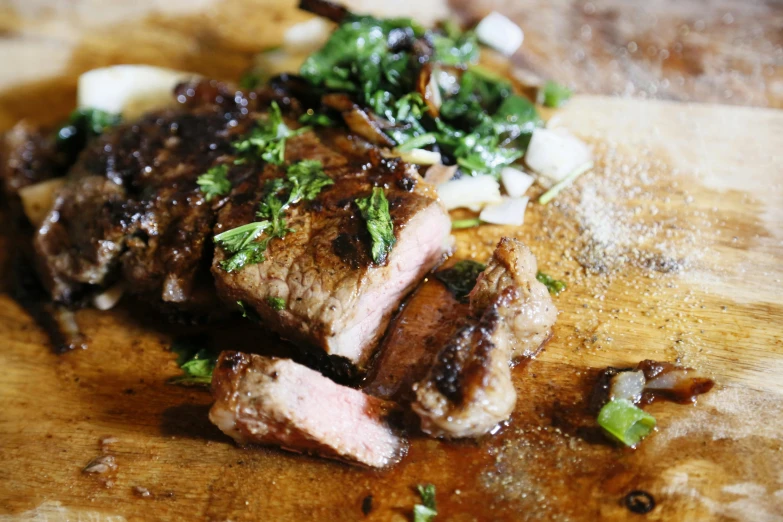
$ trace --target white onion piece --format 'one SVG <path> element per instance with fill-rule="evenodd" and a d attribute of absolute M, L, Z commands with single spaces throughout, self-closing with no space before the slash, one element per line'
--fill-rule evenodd
<path fill-rule="evenodd" d="M 682 368 L 675 368 L 669 371 L 665 371 L 649 380 L 645 385 L 645 389 L 652 391 L 656 391 L 667 390 L 672 391 L 689 383 L 690 379 L 696 377 L 695 372 Z"/>
<path fill-rule="evenodd" d="M 96 309 L 104 311 L 111 309 L 117 304 L 122 297 L 125 291 L 125 287 L 123 283 L 117 283 L 103 292 L 94 296 L 92 299 L 92 304 Z"/>
<path fill-rule="evenodd" d="M 504 55 L 509 56 L 513 55 L 522 44 L 524 37 L 522 29 L 502 14 L 494 11 L 482 19 L 475 29 L 479 41 L 495 49 Z"/>
<path fill-rule="evenodd" d="M 518 226 L 523 224 L 525 212 L 529 199 L 528 197 L 515 198 L 503 196 L 502 202 L 486 206 L 481 212 L 479 217 L 483 222 L 500 225 L 514 225 Z"/>
<path fill-rule="evenodd" d="M 435 164 L 426 170 L 424 178 L 425 181 L 434 185 L 438 185 L 451 180 L 456 173 L 458 166 L 456 165 L 447 166 L 442 164 Z"/>
<path fill-rule="evenodd" d="M 609 396 L 609 400 L 624 399 L 637 403 L 641 400 L 642 394 L 645 387 L 645 379 L 644 372 L 640 370 L 638 371 L 623 371 L 618 373 L 612 378 Z"/>
<path fill-rule="evenodd" d="M 146 65 L 117 65 L 108 67 L 90 70 L 79 77 L 78 82 L 77 102 L 80 108 L 93 108 L 116 114 L 122 114 L 125 119 L 132 119 L 150 110 L 162 108 L 175 104 L 173 90 L 176 85 L 198 75 L 181 71 Z"/>
<path fill-rule="evenodd" d="M 328 39 L 334 25 L 322 17 L 314 17 L 309 20 L 295 24 L 290 27 L 285 31 L 283 39 L 283 47 L 287 50 L 295 52 L 307 52 L 312 51 L 322 46 Z"/>
<path fill-rule="evenodd" d="M 515 198 L 522 197 L 532 185 L 534 181 L 534 177 L 514 167 L 503 167 L 500 174 L 504 189 L 509 196 Z"/>
<path fill-rule="evenodd" d="M 438 185 L 437 190 L 440 198 L 448 210 L 459 208 L 467 208 L 476 211 L 488 204 L 498 203 L 502 201 L 499 188 L 499 184 L 494 177 L 486 175 L 467 176 Z"/>
<path fill-rule="evenodd" d="M 65 178 L 56 178 L 24 187 L 18 191 L 22 204 L 24 212 L 30 223 L 37 228 L 42 224 L 46 216 L 53 207 L 57 191 L 65 182 Z"/>
<path fill-rule="evenodd" d="M 525 162 L 533 171 L 542 176 L 549 182 L 549 186 L 562 180 L 581 166 L 592 161 L 592 154 L 588 146 L 583 142 L 563 129 L 554 130 L 538 128 L 534 130 L 525 157 Z"/>
<path fill-rule="evenodd" d="M 425 165 L 433 165 L 441 163 L 441 155 L 439 152 L 429 151 L 425 149 L 412 149 L 412 150 L 400 152 L 395 152 L 402 160 L 412 164 Z"/>

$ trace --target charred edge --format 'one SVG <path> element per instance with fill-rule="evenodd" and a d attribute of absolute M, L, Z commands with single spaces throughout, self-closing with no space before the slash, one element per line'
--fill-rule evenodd
<path fill-rule="evenodd" d="M 318 348 L 314 348 L 298 346 L 292 346 L 291 358 L 296 362 L 315 370 L 339 384 L 348 385 L 352 385 L 357 384 L 361 376 L 359 371 L 353 363 L 348 359 L 342 356 L 334 355 L 330 355 Z"/>
<path fill-rule="evenodd" d="M 298 8 L 305 11 L 310 12 L 339 24 L 351 14 L 349 10 L 343 6 L 326 0 L 300 0 Z"/>
<path fill-rule="evenodd" d="M 463 372 L 463 396 L 470 389 L 474 387 L 481 387 L 485 386 L 485 376 L 489 374 L 493 353 L 497 348 L 492 338 L 500 323 L 501 319 L 496 306 L 492 306 L 485 311 L 480 320 L 479 324 L 472 337 L 474 349 L 471 352 L 472 356 L 469 361 L 466 361 L 465 368 Z"/>
<path fill-rule="evenodd" d="M 467 354 L 470 349 L 470 343 L 476 326 L 469 325 L 462 328 L 439 353 L 432 371 L 435 385 L 439 392 L 452 402 L 456 404 L 461 404 L 464 398 L 462 385 L 463 377 L 463 370 Z"/>

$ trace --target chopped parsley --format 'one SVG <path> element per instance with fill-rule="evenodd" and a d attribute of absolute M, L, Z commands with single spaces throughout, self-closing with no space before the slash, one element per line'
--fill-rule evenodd
<path fill-rule="evenodd" d="M 548 81 L 543 88 L 541 95 L 541 102 L 544 106 L 552 108 L 558 108 L 564 104 L 574 93 L 568 88 L 553 81 Z"/>
<path fill-rule="evenodd" d="M 467 300 L 468 295 L 475 286 L 478 276 L 486 269 L 486 265 L 472 260 L 462 260 L 449 268 L 437 271 L 434 275 L 440 281 L 453 293 L 458 300 L 463 301 Z"/>
<path fill-rule="evenodd" d="M 286 305 L 285 299 L 279 297 L 267 296 L 267 302 L 273 309 L 277 311 L 281 311 L 285 309 Z"/>
<path fill-rule="evenodd" d="M 178 355 L 177 363 L 183 371 L 183 375 L 170 379 L 169 383 L 187 386 L 209 385 L 211 383 L 212 375 L 217 359 L 218 353 L 205 345 L 201 339 L 189 337 L 175 339 L 170 349 Z"/>
<path fill-rule="evenodd" d="M 423 502 L 414 506 L 413 515 L 414 522 L 428 522 L 433 521 L 437 513 L 435 497 L 435 486 L 432 484 L 426 484 L 422 485 L 418 485 L 417 490 Z"/>
<path fill-rule="evenodd" d="M 543 125 L 534 105 L 523 97 L 515 96 L 510 82 L 478 66 L 479 46 L 473 31 L 463 32 L 453 23 L 431 31 L 425 31 L 409 19 L 380 19 L 349 14 L 321 49 L 309 56 L 300 69 L 301 76 L 316 88 L 349 94 L 356 103 L 371 110 L 379 119 L 386 120 L 381 126 L 401 151 L 424 147 L 437 147 L 443 156 L 460 165 L 467 174 L 498 174 L 501 168 L 517 161 L 523 154 L 533 128 Z M 432 114 L 416 88 L 424 64 L 432 68 L 430 85 L 434 84 L 442 99 L 437 116 Z M 307 121 L 315 117 L 308 114 Z"/>
<path fill-rule="evenodd" d="M 557 295 L 566 289 L 566 283 L 562 281 L 555 279 L 548 275 L 544 273 L 539 271 L 536 275 L 536 279 L 547 287 L 548 291 L 553 295 Z"/>
<path fill-rule="evenodd" d="M 243 157 L 237 160 L 240 164 L 249 157 L 257 157 L 276 165 L 283 165 L 286 139 L 297 135 L 308 130 L 306 126 L 296 130 L 292 130 L 284 123 L 279 105 L 275 101 L 271 101 L 270 110 L 265 120 L 259 120 L 249 133 L 239 140 L 233 143 L 234 150 Z"/>
<path fill-rule="evenodd" d="M 356 203 L 365 221 L 372 240 L 371 252 L 374 263 L 380 265 L 385 263 L 392 248 L 396 242 L 393 229 L 393 224 L 389 210 L 389 204 L 383 189 L 376 186 L 369 197 L 356 199 Z"/>
<path fill-rule="evenodd" d="M 98 109 L 88 108 L 74 110 L 70 115 L 67 122 L 58 129 L 56 139 L 58 148 L 66 153 L 74 161 L 77 154 L 83 149 L 90 138 L 100 135 L 109 128 L 118 125 L 122 120 L 121 116 Z"/>
<path fill-rule="evenodd" d="M 301 201 L 314 199 L 324 187 L 333 184 L 333 180 L 324 173 L 321 162 L 313 160 L 304 160 L 287 167 L 286 178 L 275 178 L 265 182 L 264 191 L 256 216 L 262 220 L 253 222 L 229 230 L 216 235 L 214 239 L 229 256 L 221 262 L 221 267 L 228 272 L 236 271 L 247 265 L 260 263 L 265 260 L 265 252 L 269 242 L 274 238 L 282 238 L 292 231 L 287 225 L 285 213 L 289 207 Z M 265 233 L 266 237 L 260 239 Z"/>
<path fill-rule="evenodd" d="M 211 201 L 216 196 L 220 196 L 228 194 L 231 189 L 231 183 L 227 178 L 228 167 L 225 165 L 219 165 L 211 168 L 204 174 L 200 175 L 197 179 L 197 183 L 207 202 Z"/>

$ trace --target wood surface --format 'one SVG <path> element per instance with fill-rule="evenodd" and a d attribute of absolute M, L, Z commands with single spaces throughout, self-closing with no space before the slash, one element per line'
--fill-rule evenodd
<path fill-rule="evenodd" d="M 783 148 L 783 112 L 761 109 L 579 96 L 553 118 L 592 143 L 598 159 L 596 168 L 546 208 L 533 203 L 521 228 L 487 226 L 457 233 L 458 257 L 487 258 L 501 235 L 515 235 L 531 246 L 543 271 L 567 281 L 569 288 L 555 300 L 561 311 L 552 341 L 537 359 L 513 370 L 519 401 L 511 422 L 496 435 L 474 442 L 442 442 L 414 437 L 408 457 L 392 471 L 371 471 L 267 448 L 240 449 L 207 422 L 208 392 L 165 384 L 178 370 L 168 346 L 184 329 L 162 323 L 149 310 L 126 301 L 113 311 L 80 310 L 76 319 L 90 339 L 88 349 L 55 356 L 44 333 L 7 292 L 0 294 L 0 397 L 0 520 L 408 520 L 417 498 L 413 486 L 426 481 L 436 484 L 440 520 L 783 520 L 783 330 L 783 230 L 783 182 L 780 165 Z M 647 357 L 693 365 L 714 378 L 719 385 L 693 407 L 657 402 L 647 409 L 657 417 L 660 429 L 635 451 L 617 449 L 599 437 L 584 404 L 598 367 L 632 364 Z M 113 43 L 96 38 L 72 55 L 72 65 L 51 78 L 13 88 L 0 97 L 4 123 L 23 115 L 51 121 L 70 110 L 74 75 L 84 67 L 152 56 L 150 47 L 128 45 L 151 30 L 124 25 Z M 227 77 L 235 76 L 247 64 L 252 48 L 240 52 L 235 44 L 208 48 L 176 47 L 152 61 Z M 214 345 L 263 351 L 279 341 L 239 321 L 203 330 Z M 172 42 L 203 41 L 210 21 L 192 14 L 155 19 L 155 35 L 170 34 Z M 634 489 L 649 492 L 656 500 L 656 508 L 644 517 L 627 511 L 622 499 Z M 118 469 L 105 475 L 84 474 L 81 469 L 100 455 L 113 455 Z M 0 237 L 0 268 L 8 276 L 13 247 L 6 235 Z M 365 497 L 372 494 L 372 511 L 366 517 L 360 508 Z M 44 92 L 52 106 L 32 102 Z"/>

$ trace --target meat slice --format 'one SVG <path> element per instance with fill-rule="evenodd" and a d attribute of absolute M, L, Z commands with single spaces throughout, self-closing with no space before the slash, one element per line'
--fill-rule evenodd
<path fill-rule="evenodd" d="M 363 389 L 366 393 L 403 404 L 407 404 L 414 400 L 413 385 L 426 376 L 438 352 L 451 338 L 464 322 L 469 313 L 469 305 L 459 301 L 449 289 L 438 279 L 431 277 L 421 284 L 406 301 L 403 307 L 393 320 L 375 358 L 364 382 Z"/>
<path fill-rule="evenodd" d="M 317 372 L 290 360 L 231 352 L 222 352 L 219 358 L 213 375 L 212 390 L 216 401 L 209 413 L 210 420 L 224 432 L 240 443 L 255 443 L 277 445 L 289 451 L 310 453 L 373 467 L 385 467 L 398 461 L 405 453 L 406 443 L 393 428 L 390 420 L 397 412 L 395 404 L 365 394 L 358 390 L 337 384 Z"/>
<path fill-rule="evenodd" d="M 557 313 L 545 286 L 536 280 L 537 267 L 535 257 L 520 241 L 504 237 L 498 245 L 486 269 L 479 277 L 470 297 L 472 315 L 437 356 L 428 376 L 414 386 L 416 400 L 411 406 L 420 418 L 422 430 L 435 437 L 475 437 L 488 432 L 496 425 L 510 416 L 516 401 L 516 393 L 511 379 L 510 364 L 515 356 L 532 357 L 551 334 Z"/>
<path fill-rule="evenodd" d="M 356 147 L 357 138 L 346 140 L 344 130 L 317 135 L 310 131 L 287 141 L 285 156 L 288 164 L 305 159 L 320 160 L 334 184 L 324 188 L 314 201 L 297 205 L 286 211 L 287 226 L 294 232 L 268 243 L 265 261 L 228 273 L 219 264 L 226 257 L 221 248 L 217 248 L 212 268 L 219 295 L 228 302 L 242 301 L 256 310 L 266 325 L 293 341 L 322 348 L 329 355 L 344 358 L 360 367 L 364 365 L 402 299 L 441 258 L 450 236 L 450 219 L 432 187 L 424 182 L 416 171 L 400 161 L 383 159 L 376 149 Z M 375 186 L 384 186 L 397 241 L 384 264 L 373 263 L 371 255 L 371 239 L 355 200 L 369 195 Z M 218 217 L 215 234 L 253 221 L 267 180 L 284 175 L 282 169 L 269 166 L 236 189 Z M 269 304 L 269 298 L 282 299 L 285 304 L 281 311 Z"/>
<path fill-rule="evenodd" d="M 7 195 L 15 194 L 22 188 L 63 174 L 68 160 L 66 154 L 59 150 L 53 135 L 49 132 L 44 132 L 25 121 L 21 121 L 5 134 L 0 145 L 0 175 Z"/>

